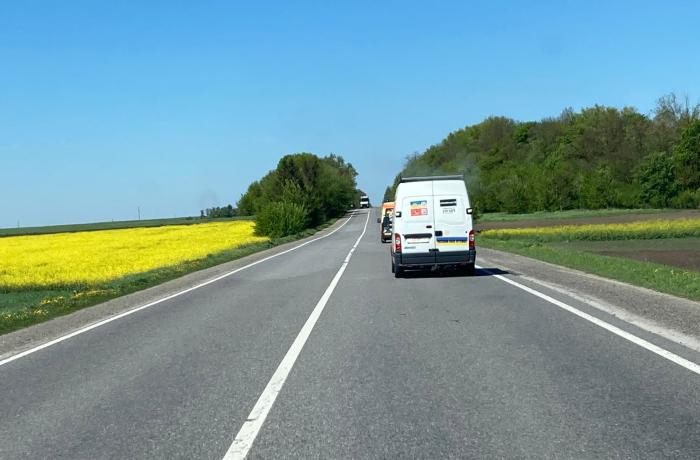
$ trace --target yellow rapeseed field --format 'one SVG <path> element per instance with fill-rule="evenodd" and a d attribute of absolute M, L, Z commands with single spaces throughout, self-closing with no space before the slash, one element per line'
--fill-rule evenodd
<path fill-rule="evenodd" d="M 547 241 L 564 239 L 577 240 L 605 240 L 638 239 L 670 238 L 696 236 L 700 236 L 700 219 L 680 219 L 678 220 L 659 220 L 614 224 L 596 224 L 522 228 L 489 230 L 481 232 L 480 236 L 497 239 L 530 238 Z"/>
<path fill-rule="evenodd" d="M 117 279 L 127 275 L 141 273 L 159 268 L 175 266 L 184 262 L 203 258 L 208 255 L 250 243 L 266 241 L 268 238 L 253 236 L 254 223 L 250 221 L 230 221 L 223 222 L 143 228 L 125 229 L 0 238 L 0 287 L 13 289 L 34 288 L 56 288 L 80 285 L 93 285 Z"/>

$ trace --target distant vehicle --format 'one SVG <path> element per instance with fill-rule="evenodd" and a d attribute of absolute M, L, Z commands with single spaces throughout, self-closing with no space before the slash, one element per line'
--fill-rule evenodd
<path fill-rule="evenodd" d="M 467 274 L 474 274 L 476 251 L 471 207 L 463 176 L 403 177 L 396 192 L 393 222 L 393 241 L 390 254 L 393 274 L 398 278 L 408 269 L 429 269 L 433 270 L 443 267 L 455 267 Z"/>
<path fill-rule="evenodd" d="M 393 225 L 392 221 L 394 208 L 394 202 L 384 202 L 382 206 L 380 213 L 380 217 L 377 218 L 377 222 L 381 224 L 380 227 L 380 239 L 382 243 L 386 242 L 391 240 L 392 234 Z"/>
<path fill-rule="evenodd" d="M 389 242 L 391 241 L 393 232 L 393 225 L 391 216 L 385 215 L 382 219 L 381 223 L 380 232 L 380 239 L 382 243 Z"/>
<path fill-rule="evenodd" d="M 360 208 L 368 208 L 370 207 L 370 203 L 369 198 L 367 195 L 363 195 L 360 199 Z"/>
<path fill-rule="evenodd" d="M 377 219 L 377 223 L 381 223 L 383 218 L 386 215 L 390 215 L 388 216 L 393 217 L 394 206 L 394 202 L 384 202 L 381 208 L 380 215 Z"/>

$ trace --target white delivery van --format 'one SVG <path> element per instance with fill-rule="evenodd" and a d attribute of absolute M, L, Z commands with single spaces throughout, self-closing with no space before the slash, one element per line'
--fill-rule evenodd
<path fill-rule="evenodd" d="M 434 270 L 441 267 L 455 267 L 471 275 L 474 271 L 476 253 L 472 214 L 472 210 L 462 175 L 453 176 L 414 177 L 402 178 L 396 192 L 393 220 L 393 237 L 391 249 L 392 272 L 399 278 L 406 269 L 429 269 Z"/>

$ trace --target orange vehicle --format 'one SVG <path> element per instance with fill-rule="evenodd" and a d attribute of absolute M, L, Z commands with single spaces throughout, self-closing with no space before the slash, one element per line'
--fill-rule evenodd
<path fill-rule="evenodd" d="M 394 202 L 384 202 L 382 206 L 380 213 L 380 217 L 378 219 L 378 223 L 380 223 L 380 238 L 382 242 L 390 241 L 392 237 L 392 227 L 391 220 L 393 216 L 394 208 Z M 389 219 L 385 219 L 386 216 Z"/>

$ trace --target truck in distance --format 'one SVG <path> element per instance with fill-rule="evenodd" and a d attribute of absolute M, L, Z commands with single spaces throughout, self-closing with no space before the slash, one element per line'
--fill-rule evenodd
<path fill-rule="evenodd" d="M 370 207 L 370 203 L 369 198 L 367 195 L 363 195 L 360 199 L 360 208 L 368 208 Z"/>

